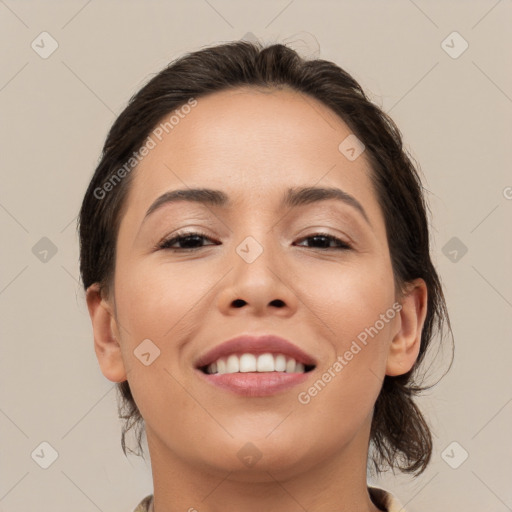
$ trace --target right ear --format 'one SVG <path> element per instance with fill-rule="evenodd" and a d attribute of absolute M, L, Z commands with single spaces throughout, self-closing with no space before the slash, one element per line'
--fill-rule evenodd
<path fill-rule="evenodd" d="M 102 372 L 107 379 L 114 382 L 122 382 L 127 380 L 127 375 L 122 357 L 121 347 L 117 338 L 118 329 L 117 323 L 112 306 L 109 301 L 105 300 L 101 295 L 99 283 L 95 283 L 87 288 L 86 295 L 86 299 L 93 330 L 95 352 Z"/>

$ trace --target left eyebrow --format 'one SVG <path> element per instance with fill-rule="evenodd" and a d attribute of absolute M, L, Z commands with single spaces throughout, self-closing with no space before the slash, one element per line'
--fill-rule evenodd
<path fill-rule="evenodd" d="M 333 199 L 344 203 L 352 207 L 359 212 L 370 226 L 371 226 L 367 213 L 359 201 L 354 197 L 341 189 L 333 187 L 295 187 L 286 190 L 281 200 L 280 205 L 282 209 L 287 208 L 293 208 L 321 201 L 329 200 Z M 233 202 L 225 192 L 221 190 L 202 188 L 179 189 L 167 192 L 157 198 L 150 206 L 145 215 L 143 222 L 154 212 L 166 204 L 182 201 L 195 202 L 202 204 L 226 208 L 232 207 Z"/>

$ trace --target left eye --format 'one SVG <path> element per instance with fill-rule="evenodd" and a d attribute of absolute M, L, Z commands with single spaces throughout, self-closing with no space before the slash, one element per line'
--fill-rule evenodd
<path fill-rule="evenodd" d="M 309 240 L 314 240 L 321 245 L 320 249 L 327 249 L 344 250 L 351 249 L 351 246 L 347 243 L 331 235 L 324 233 L 317 233 L 304 238 L 303 237 L 302 241 Z M 333 247 L 329 246 L 330 242 L 335 242 L 337 245 L 337 247 Z M 327 243 L 327 247 L 325 246 Z"/>
<path fill-rule="evenodd" d="M 203 233 L 197 232 L 190 232 L 185 234 L 180 234 L 167 240 L 163 240 L 158 246 L 159 249 L 167 249 L 177 251 L 195 250 L 204 247 L 204 245 L 196 245 L 204 240 L 214 241 L 212 239 Z M 346 250 L 351 249 L 351 245 L 334 236 L 324 233 L 317 233 L 303 238 L 302 237 L 301 242 L 311 240 L 320 245 L 320 247 L 313 247 L 311 248 L 323 249 Z M 185 245 L 185 247 L 172 247 L 176 244 Z M 330 246 L 331 242 L 338 244 L 335 246 Z M 208 244 L 212 246 L 216 244 Z"/>

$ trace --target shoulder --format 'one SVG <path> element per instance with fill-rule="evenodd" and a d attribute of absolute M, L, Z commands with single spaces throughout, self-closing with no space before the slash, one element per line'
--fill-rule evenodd
<path fill-rule="evenodd" d="M 153 494 L 146 496 L 137 506 L 134 510 L 133 512 L 153 512 Z"/>
<path fill-rule="evenodd" d="M 369 493 L 373 502 L 386 512 L 406 512 L 399 501 L 390 493 L 383 489 L 372 486 L 368 486 Z M 153 496 L 152 494 L 145 497 L 136 507 L 133 512 L 153 512 Z"/>
<path fill-rule="evenodd" d="M 372 500 L 376 506 L 380 507 L 383 511 L 388 512 L 406 512 L 399 500 L 389 492 L 381 488 L 373 486 L 368 486 L 368 490 Z"/>

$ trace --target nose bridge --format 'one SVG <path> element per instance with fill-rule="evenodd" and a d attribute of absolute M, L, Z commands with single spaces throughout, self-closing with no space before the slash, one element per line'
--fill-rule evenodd
<path fill-rule="evenodd" d="M 260 271 L 265 265 L 272 266 L 272 261 L 276 256 L 278 248 L 278 241 L 276 237 L 275 221 L 272 216 L 267 213 L 269 210 L 261 207 L 257 208 L 252 207 L 250 211 L 241 211 L 239 219 L 233 227 L 237 241 L 235 248 L 236 255 L 247 265 L 252 265 Z"/>
<path fill-rule="evenodd" d="M 278 270 L 279 265 L 277 255 L 278 250 L 277 245 L 277 241 L 272 239 L 273 235 L 272 232 L 265 232 L 264 226 L 257 231 L 253 230 L 251 234 L 247 235 L 235 248 L 236 257 L 234 259 L 235 272 L 237 275 L 237 280 L 250 280 L 261 281 L 267 284 L 267 281 L 275 279 L 275 274 Z"/>
<path fill-rule="evenodd" d="M 287 285 L 286 268 L 286 262 L 280 254 L 279 241 L 275 238 L 275 234 L 260 217 L 257 229 L 252 229 L 235 247 L 232 259 L 233 270 L 229 286 L 225 291 L 223 303 L 224 307 L 243 306 L 247 305 L 256 310 L 264 310 L 267 306 L 272 305 L 281 307 L 293 305 L 293 294 Z"/>

